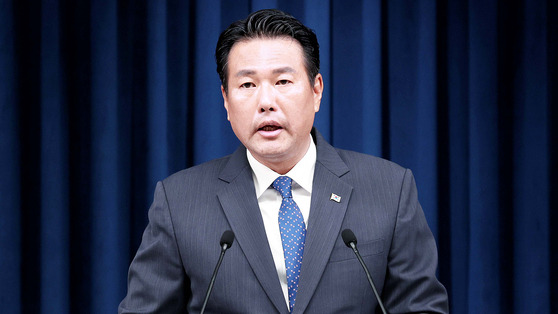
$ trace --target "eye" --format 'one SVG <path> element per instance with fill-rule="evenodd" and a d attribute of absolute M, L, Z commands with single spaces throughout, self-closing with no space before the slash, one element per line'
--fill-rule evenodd
<path fill-rule="evenodd" d="M 282 79 L 284 80 L 280 80 L 275 84 L 278 85 L 286 85 L 292 82 L 288 81 L 290 80 Z"/>
<path fill-rule="evenodd" d="M 250 88 L 255 87 L 255 84 L 251 82 L 247 82 L 242 84 L 239 86 L 242 88 Z"/>

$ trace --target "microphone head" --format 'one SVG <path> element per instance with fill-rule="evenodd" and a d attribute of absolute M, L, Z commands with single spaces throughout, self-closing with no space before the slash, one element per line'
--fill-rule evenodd
<path fill-rule="evenodd" d="M 232 246 L 232 244 L 234 240 L 234 233 L 230 230 L 226 230 L 222 235 L 220 242 L 220 245 L 222 248 L 225 243 L 227 246 L 227 248 Z"/>
<path fill-rule="evenodd" d="M 343 240 L 347 247 L 351 247 L 351 243 L 357 244 L 357 240 L 356 237 L 352 231 L 353 230 L 348 229 L 344 229 L 341 234 Z"/>

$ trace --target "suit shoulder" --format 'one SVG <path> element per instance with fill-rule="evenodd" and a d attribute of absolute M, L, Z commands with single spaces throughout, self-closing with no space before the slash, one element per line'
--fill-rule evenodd
<path fill-rule="evenodd" d="M 230 155 L 205 162 L 201 164 L 184 169 L 177 172 L 164 179 L 162 183 L 166 186 L 178 184 L 183 184 L 186 182 L 194 180 L 198 182 L 202 182 L 210 180 L 217 180 L 220 172 L 227 163 L 230 157 Z"/>
<path fill-rule="evenodd" d="M 390 177 L 396 179 L 402 180 L 408 170 L 394 162 L 375 156 L 353 151 L 340 149 L 336 149 L 339 155 L 353 173 L 359 175 L 379 175 L 385 179 Z"/>

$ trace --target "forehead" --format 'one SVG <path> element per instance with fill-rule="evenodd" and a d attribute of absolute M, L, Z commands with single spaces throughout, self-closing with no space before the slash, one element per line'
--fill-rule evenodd
<path fill-rule="evenodd" d="M 228 63 L 230 74 L 234 75 L 234 71 L 250 69 L 251 70 L 263 70 L 267 68 L 279 66 L 289 66 L 298 71 L 300 67 L 304 68 L 303 57 L 303 51 L 299 42 L 292 38 L 288 37 L 279 37 L 277 38 L 256 38 L 239 41 L 233 45 L 229 54 Z"/>

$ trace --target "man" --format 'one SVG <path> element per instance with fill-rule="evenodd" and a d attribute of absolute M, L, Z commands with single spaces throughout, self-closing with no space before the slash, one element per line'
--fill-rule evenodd
<path fill-rule="evenodd" d="M 436 278 L 437 252 L 434 240 L 417 199 L 415 183 L 410 171 L 382 159 L 331 147 L 313 127 L 314 114 L 319 110 L 324 81 L 319 73 L 319 51 L 315 34 L 297 20 L 277 10 L 262 10 L 234 23 L 220 35 L 216 50 L 217 70 L 221 78 L 224 103 L 233 131 L 243 144 L 232 155 L 181 171 L 158 183 L 141 245 L 130 267 L 128 293 L 119 308 L 119 313 L 172 313 L 199 312 L 220 251 L 219 240 L 224 230 L 232 230 L 237 238 L 234 245 L 227 251 L 206 309 L 207 313 L 373 313 L 378 305 L 364 272 L 352 251 L 346 247 L 340 235 L 343 229 L 352 229 L 358 238 L 358 246 L 388 312 L 393 313 L 429 312 L 445 314 L 448 310 L 446 291 Z"/>

